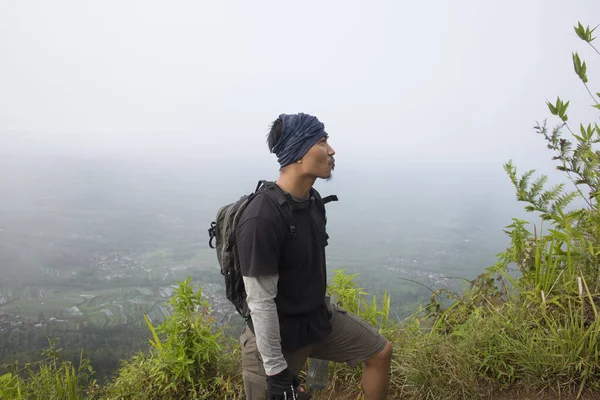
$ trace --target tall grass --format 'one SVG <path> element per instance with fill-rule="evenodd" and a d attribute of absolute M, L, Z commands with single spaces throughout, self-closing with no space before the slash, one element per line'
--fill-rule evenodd
<path fill-rule="evenodd" d="M 43 351 L 44 359 L 37 362 L 28 363 L 22 366 L 16 363 L 9 367 L 10 372 L 0 376 L 0 399 L 5 400 L 35 399 L 62 400 L 79 400 L 95 398 L 99 386 L 93 378 L 94 372 L 88 360 L 81 353 L 78 368 L 68 361 L 60 361 L 60 350 L 55 347 L 56 339 L 49 339 L 49 348 Z"/>
<path fill-rule="evenodd" d="M 202 287 L 195 291 L 189 278 L 180 283 L 169 303 L 173 308 L 173 312 L 160 326 L 154 327 L 146 317 L 151 336 L 152 350 L 147 354 L 141 353 L 124 362 L 117 376 L 105 389 L 103 396 L 108 399 L 136 399 L 140 400 L 161 399 L 233 399 L 239 397 L 241 390 L 239 374 L 239 362 L 234 355 L 235 343 L 224 338 L 221 329 L 217 329 L 209 310 L 210 304 L 202 298 Z"/>
<path fill-rule="evenodd" d="M 418 313 L 403 324 L 395 326 L 390 336 L 395 346 L 391 377 L 393 398 L 440 399 L 465 399 L 486 398 L 499 390 L 524 388 L 530 391 L 551 391 L 574 394 L 580 397 L 585 391 L 600 391 L 600 321 L 598 317 L 600 282 L 600 215 L 598 205 L 600 193 L 600 152 L 596 147 L 600 140 L 600 127 L 595 123 L 579 126 L 577 134 L 568 123 L 568 109 L 570 102 L 557 98 L 556 102 L 547 104 L 550 111 L 560 122 L 551 130 L 539 124 L 534 128 L 546 140 L 548 148 L 554 151 L 558 169 L 573 183 L 574 190 L 568 192 L 563 183 L 545 190 L 546 176 L 542 176 L 531 182 L 534 169 L 518 176 L 515 166 L 509 161 L 503 166 L 515 188 L 517 200 L 527 203 L 525 209 L 540 216 L 541 226 L 548 225 L 545 231 L 534 226 L 532 234 L 527 228 L 527 221 L 515 218 L 506 231 L 510 238 L 510 246 L 497 257 L 497 262 L 471 281 L 465 292 L 453 293 L 443 290 L 432 293 L 431 302 L 422 313 Z M 594 107 L 600 110 L 600 93 L 593 95 L 589 88 L 586 65 L 577 53 L 573 53 L 574 70 L 592 98 Z M 332 381 L 338 386 L 344 382 L 358 394 L 357 372 L 338 367 Z M 600 54 L 592 43 L 594 30 L 579 24 L 574 27 L 576 35 Z M 345 300 L 366 294 L 347 282 L 349 276 L 336 282 L 345 284 L 347 291 L 340 297 Z M 576 197 L 582 200 L 583 207 L 568 209 Z M 454 301 L 446 308 L 441 298 L 443 294 Z"/>

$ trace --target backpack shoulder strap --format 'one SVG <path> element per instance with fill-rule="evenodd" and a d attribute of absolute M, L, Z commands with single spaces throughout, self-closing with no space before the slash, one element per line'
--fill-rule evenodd
<path fill-rule="evenodd" d="M 322 198 L 323 204 L 326 204 L 332 201 L 338 201 L 338 199 L 337 195 L 329 195 L 324 198 Z"/>
<path fill-rule="evenodd" d="M 256 192 L 261 192 L 268 196 L 273 201 L 277 204 L 281 211 L 287 224 L 289 233 L 293 239 L 296 235 L 296 230 L 295 221 L 293 214 L 292 206 L 289 199 L 283 191 L 276 183 L 269 181 L 263 181 L 259 181 Z"/>
<path fill-rule="evenodd" d="M 328 203 L 332 201 L 338 201 L 338 199 L 337 195 L 329 195 L 323 198 L 321 196 L 319 192 L 313 187 L 311 190 L 311 196 L 314 198 L 316 206 L 318 207 L 325 221 L 325 225 L 327 222 L 326 212 L 325 205 Z"/>
<path fill-rule="evenodd" d="M 265 180 L 259 180 L 255 190 L 254 193 L 257 193 L 262 186 L 264 186 L 272 184 L 273 183 Z"/>
<path fill-rule="evenodd" d="M 322 198 L 319 192 L 313 187 L 312 189 L 311 187 L 311 193 L 315 200 L 321 202 L 322 204 L 326 204 L 332 201 L 339 201 L 337 195 L 329 195 L 325 197 Z"/>

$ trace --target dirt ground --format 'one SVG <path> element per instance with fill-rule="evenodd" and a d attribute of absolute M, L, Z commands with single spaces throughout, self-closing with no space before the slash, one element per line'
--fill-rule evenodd
<path fill-rule="evenodd" d="M 459 400 L 600 400 L 600 393 L 588 393 L 577 399 L 576 395 L 568 395 L 551 392 L 541 393 L 525 393 L 521 391 L 500 392 L 490 397 L 486 397 L 479 399 L 456 399 Z M 362 396 L 351 395 L 342 393 L 333 393 L 330 391 L 322 391 L 312 393 L 312 400 L 365 400 Z M 409 397 L 399 398 L 394 400 L 413 400 Z M 445 400 L 453 400 L 451 399 L 442 399 Z"/>

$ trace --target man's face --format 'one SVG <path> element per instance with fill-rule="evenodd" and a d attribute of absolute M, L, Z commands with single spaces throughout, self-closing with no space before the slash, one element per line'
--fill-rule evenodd
<path fill-rule="evenodd" d="M 304 156 L 302 159 L 302 169 L 304 174 L 324 179 L 329 179 L 335 166 L 335 161 L 333 157 L 335 152 L 328 142 L 328 138 L 324 137 L 315 144 L 310 149 Z"/>

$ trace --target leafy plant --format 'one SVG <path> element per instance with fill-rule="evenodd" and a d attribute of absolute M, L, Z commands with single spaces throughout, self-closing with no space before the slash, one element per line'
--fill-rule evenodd
<path fill-rule="evenodd" d="M 237 364 L 227 357 L 228 345 L 222 334 L 222 329 L 215 329 L 215 322 L 210 311 L 210 303 L 202 297 L 202 287 L 195 291 L 189 277 L 179 284 L 168 304 L 172 308 L 172 312 L 160 326 L 154 327 L 146 315 L 145 319 L 152 335 L 150 342 L 152 349 L 150 354 L 139 354 L 124 364 L 113 384 L 108 388 L 109 398 L 154 399 L 198 399 L 226 397 L 233 398 L 238 391 L 232 383 L 232 379 L 224 376 L 223 372 L 230 373 Z"/>
<path fill-rule="evenodd" d="M 15 362 L 10 368 L 10 372 L 0 376 L 0 399 L 44 399 L 79 400 L 96 398 L 98 386 L 92 377 L 94 372 L 88 360 L 80 353 L 79 365 L 76 369 L 70 361 L 60 361 L 60 355 L 61 349 L 56 349 L 56 339 L 48 339 L 50 347 L 41 353 L 46 357 L 37 362 L 27 363 L 22 366 Z"/>
<path fill-rule="evenodd" d="M 365 296 L 369 294 L 358 286 L 355 281 L 358 274 L 347 274 L 345 269 L 333 270 L 334 274 L 332 280 L 328 287 L 327 291 L 333 301 L 346 310 L 360 317 L 375 327 L 381 330 L 384 334 L 389 333 L 387 329 L 388 328 L 390 307 L 390 296 L 384 290 L 381 307 L 378 306 L 376 296 L 372 295 L 370 303 Z"/>
<path fill-rule="evenodd" d="M 558 118 L 558 124 L 549 131 L 545 122 L 534 127 L 554 153 L 553 160 L 558 162 L 557 170 L 564 174 L 573 187 L 570 191 L 565 183 L 546 188 L 547 175 L 533 179 L 534 169 L 519 175 L 512 161 L 505 163 L 504 168 L 515 189 L 517 201 L 526 203 L 525 210 L 539 215 L 542 225 L 529 228 L 526 220 L 514 218 L 504 231 L 510 239 L 509 248 L 497 255 L 497 261 L 471 281 L 463 292 L 455 293 L 442 289 L 432 292 L 431 300 L 420 317 L 416 315 L 406 324 L 396 330 L 394 337 L 395 355 L 402 360 L 393 362 L 392 386 L 397 396 L 406 395 L 421 398 L 474 398 L 488 396 L 495 391 L 520 387 L 535 391 L 554 390 L 582 395 L 585 390 L 597 391 L 600 372 L 598 359 L 600 352 L 598 316 L 600 283 L 600 216 L 598 210 L 598 195 L 600 187 L 600 151 L 595 147 L 600 141 L 600 129 L 596 123 L 580 124 L 577 133 L 570 126 L 569 113 L 570 101 L 557 97 L 555 102 L 546 102 L 550 113 Z M 594 107 L 599 109 L 600 92 L 592 96 L 586 63 L 577 52 L 572 54 L 574 71 L 592 98 Z M 592 46 L 594 30 L 580 24 L 574 28 L 578 36 Z M 424 329 L 423 318 L 432 321 L 430 329 Z M 453 302 L 444 307 L 442 295 Z M 349 300 L 354 293 L 350 291 L 347 296 Z"/>

